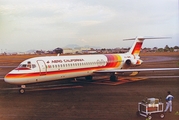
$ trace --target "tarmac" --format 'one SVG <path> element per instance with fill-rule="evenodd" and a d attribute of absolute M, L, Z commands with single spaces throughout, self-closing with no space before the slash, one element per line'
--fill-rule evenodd
<path fill-rule="evenodd" d="M 67 80 L 61 81 L 57 81 L 46 83 L 32 85 L 28 85 L 26 93 L 22 95 L 18 93 L 18 89 L 17 86 L 11 85 L 4 82 L 3 79 L 4 75 L 9 72 L 12 68 L 0 68 L 0 120 L 146 120 L 146 118 L 141 116 L 136 116 L 138 102 L 140 102 L 147 97 L 161 98 L 163 103 L 165 104 L 165 98 L 167 94 L 167 91 L 171 91 L 172 95 L 174 96 L 173 107 L 173 113 L 168 113 L 170 112 L 165 113 L 165 120 L 179 120 L 179 86 L 179 71 L 170 71 L 146 72 L 142 72 L 135 76 L 131 77 L 127 74 L 120 76 L 118 82 L 110 82 L 107 74 L 94 77 L 94 81 L 90 82 L 84 80 L 84 78 L 80 78 L 75 81 L 67 82 Z M 157 58 L 157 62 L 153 60 L 160 56 L 152 56 L 153 58 L 150 62 L 151 56 L 145 56 L 142 59 L 145 60 L 150 60 L 139 67 L 139 68 L 152 67 L 156 68 L 159 67 L 179 67 L 178 63 L 179 61 L 179 56 L 165 56 L 166 60 L 161 61 Z M 158 120 L 160 119 L 158 114 L 154 114 L 152 120 Z M 18 62 L 14 64 L 11 63 L 12 66 L 16 65 Z M 8 58 L 7 63 L 11 62 Z M 171 59 L 167 58 L 170 57 Z"/>

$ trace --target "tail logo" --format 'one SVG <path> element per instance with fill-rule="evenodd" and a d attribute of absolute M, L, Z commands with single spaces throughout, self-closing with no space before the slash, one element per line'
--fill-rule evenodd
<path fill-rule="evenodd" d="M 139 55 L 143 42 L 137 42 L 135 45 L 135 46 L 131 54 L 135 55 Z"/>

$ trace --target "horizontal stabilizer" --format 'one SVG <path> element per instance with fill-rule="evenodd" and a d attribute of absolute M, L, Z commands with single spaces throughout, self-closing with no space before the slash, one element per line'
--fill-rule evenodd
<path fill-rule="evenodd" d="M 123 39 L 124 41 L 127 40 L 133 40 L 138 39 L 138 40 L 151 39 L 171 39 L 171 37 L 137 37 L 135 38 Z"/>
<path fill-rule="evenodd" d="M 122 39 L 125 40 L 135 40 L 134 44 L 133 44 L 128 53 L 133 55 L 138 56 L 142 47 L 143 41 L 146 39 L 167 39 L 172 37 L 140 37 L 139 35 L 139 37 L 127 39 Z"/>

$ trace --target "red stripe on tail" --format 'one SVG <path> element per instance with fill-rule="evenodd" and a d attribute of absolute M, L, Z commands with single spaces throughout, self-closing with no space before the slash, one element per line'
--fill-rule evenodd
<path fill-rule="evenodd" d="M 140 52 L 142 45 L 143 42 L 137 42 L 132 52 L 133 55 L 138 55 Z"/>

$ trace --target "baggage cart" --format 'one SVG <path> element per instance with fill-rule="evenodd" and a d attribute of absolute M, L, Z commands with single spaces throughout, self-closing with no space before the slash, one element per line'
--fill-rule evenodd
<path fill-rule="evenodd" d="M 163 111 L 164 107 L 164 105 L 161 101 L 160 102 L 158 98 L 147 98 L 141 102 L 138 103 L 138 109 L 137 114 L 138 116 L 142 116 L 148 118 L 150 120 L 152 119 L 152 114 L 158 114 L 160 118 L 164 118 L 165 116 Z"/>

